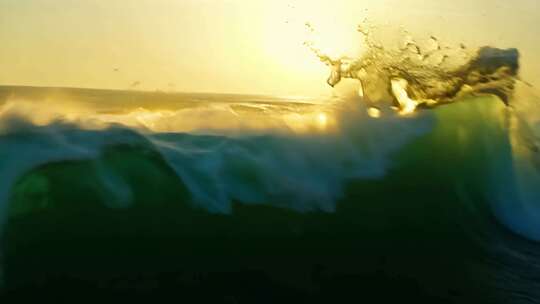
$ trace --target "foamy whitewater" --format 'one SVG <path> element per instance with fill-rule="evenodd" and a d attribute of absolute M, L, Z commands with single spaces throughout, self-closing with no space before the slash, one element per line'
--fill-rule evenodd
<path fill-rule="evenodd" d="M 157 149 L 186 185 L 193 196 L 193 203 L 212 212 L 230 212 L 233 199 L 247 203 L 273 203 L 300 211 L 321 210 L 332 212 L 337 199 L 342 195 L 343 184 L 349 179 L 382 177 L 390 164 L 389 155 L 414 138 L 429 131 L 433 122 L 430 117 L 419 117 L 410 121 L 391 116 L 371 120 L 359 104 L 340 103 L 310 104 L 294 103 L 274 104 L 242 102 L 211 103 L 202 101 L 194 103 L 179 100 L 183 109 L 175 110 L 149 111 L 141 108 L 116 114 L 89 113 L 84 109 L 68 113 L 58 113 L 45 101 L 7 100 L 2 111 L 2 150 L 10 161 L 6 163 L 2 183 L 11 187 L 18 177 L 37 166 L 56 161 L 97 158 L 104 147 L 125 144 L 139 144 Z M 129 192 L 113 174 L 103 167 L 103 184 L 112 191 L 111 206 L 129 206 Z M 3 187 L 2 201 L 7 202 L 10 187 Z"/>
<path fill-rule="evenodd" d="M 340 201 L 347 200 L 347 185 L 359 181 L 384 180 L 391 171 L 398 170 L 418 153 L 429 156 L 421 163 L 434 169 L 461 199 L 463 212 L 483 220 L 491 216 L 470 210 L 488 208 L 502 226 L 529 240 L 540 241 L 540 102 L 533 89 L 518 79 L 518 51 L 488 47 L 469 52 L 465 60 L 450 64 L 455 49 L 442 47 L 432 36 L 433 50 L 425 51 L 409 40 L 401 50 L 385 50 L 368 41 L 369 50 L 360 58 L 330 58 L 308 43 L 322 61 L 330 66 L 331 74 L 328 83 L 335 85 L 346 77 L 358 81 L 360 94 L 325 100 L 291 99 L 262 96 L 146 93 L 77 89 L 14 87 L 0 87 L 0 214 L 3 233 L 9 219 L 48 208 L 53 189 L 45 173 L 48 165 L 92 160 L 93 172 L 80 171 L 72 177 L 75 183 L 89 174 L 96 174 L 102 202 L 111 208 L 131 208 L 141 185 L 135 185 L 114 165 L 103 159 L 110 149 L 126 146 L 165 161 L 188 191 L 190 204 L 196 208 L 219 214 L 234 214 L 234 204 L 275 206 L 301 213 L 317 212 L 334 213 Z M 534 300 L 539 294 L 526 275 L 539 269 L 539 253 L 527 247 L 512 247 L 513 242 L 499 236 L 468 231 L 490 245 L 491 256 L 500 264 L 500 277 L 493 279 L 512 290 L 508 299 Z M 487 201 L 489 206 L 478 206 L 479 196 Z M 401 204 L 400 193 L 395 192 L 395 204 Z M 142 167 L 138 174 L 155 174 Z M 514 272 L 525 271 L 519 278 L 512 278 Z M 445 165 L 444 160 L 457 161 Z"/>

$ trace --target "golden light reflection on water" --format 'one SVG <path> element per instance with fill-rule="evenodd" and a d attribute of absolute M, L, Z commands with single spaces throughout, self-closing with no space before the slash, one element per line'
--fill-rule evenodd
<path fill-rule="evenodd" d="M 369 107 L 371 108 L 368 108 L 367 113 L 370 117 L 375 118 L 380 118 L 381 116 L 381 111 L 378 109 L 373 107 Z"/>
<path fill-rule="evenodd" d="M 186 109 L 178 111 L 149 111 L 141 108 L 136 111 L 120 115 L 98 115 L 94 117 L 104 125 L 116 123 L 132 127 L 140 127 L 155 132 L 186 132 L 209 131 L 215 132 L 248 131 L 266 131 L 289 132 L 298 134 L 330 132 L 335 124 L 332 118 L 326 113 L 316 111 L 279 113 L 279 111 L 252 112 L 248 113 L 236 110 L 200 109 Z"/>
<path fill-rule="evenodd" d="M 315 110 L 302 113 L 293 113 L 284 115 L 280 117 L 275 117 L 278 119 L 282 119 L 286 124 L 288 129 L 294 132 L 299 134 L 312 133 L 330 132 L 335 131 L 336 127 L 336 123 L 334 118 L 328 114 L 319 110 Z"/>
<path fill-rule="evenodd" d="M 21 100 L 10 100 L 0 107 L 0 121 L 8 121 L 14 117 L 20 118 L 34 125 L 43 126 L 55 123 L 69 123 L 85 129 L 104 129 L 116 124 L 149 132 L 206 132 L 217 133 L 242 132 L 273 132 L 299 134 L 331 132 L 336 129 L 336 121 L 330 105 L 302 105 L 294 106 L 288 105 L 248 104 L 225 104 L 215 103 L 193 104 L 177 110 L 161 109 L 151 110 L 141 107 L 116 113 L 111 113 L 69 101 L 61 102 L 56 99 L 54 103 L 48 102 L 36 102 Z"/>
<path fill-rule="evenodd" d="M 318 123 L 321 128 L 326 128 L 328 122 L 328 118 L 326 114 L 327 113 L 319 113 L 317 117 Z"/>

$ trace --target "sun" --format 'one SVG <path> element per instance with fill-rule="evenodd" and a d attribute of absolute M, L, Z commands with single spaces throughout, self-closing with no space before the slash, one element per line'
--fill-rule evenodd
<path fill-rule="evenodd" d="M 362 50 L 361 35 L 357 32 L 355 23 L 343 20 L 332 14 L 332 8 L 330 4 L 313 1 L 297 1 L 294 6 L 269 5 L 264 15 L 265 20 L 261 20 L 262 28 L 260 39 L 262 51 L 265 57 L 260 60 L 270 61 L 280 68 L 305 79 L 313 79 L 319 82 L 328 77 L 328 67 L 318 59 L 313 52 L 305 43 L 309 42 L 323 53 L 334 58 L 344 56 L 357 57 Z"/>

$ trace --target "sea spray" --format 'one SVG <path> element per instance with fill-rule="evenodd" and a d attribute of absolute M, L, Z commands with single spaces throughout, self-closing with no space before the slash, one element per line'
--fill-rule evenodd
<path fill-rule="evenodd" d="M 382 109 L 393 108 L 401 114 L 410 115 L 419 107 L 430 108 L 462 100 L 468 96 L 495 95 L 509 107 L 505 111 L 497 114 L 507 118 L 505 127 L 511 139 L 513 151 L 497 151 L 497 145 L 486 139 L 485 145 L 492 160 L 491 170 L 487 174 L 486 178 L 491 180 L 491 186 L 485 194 L 490 200 L 494 212 L 501 222 L 514 231 L 530 239 L 540 240 L 540 192 L 536 189 L 540 182 L 539 149 L 540 127 L 540 97 L 530 85 L 519 78 L 519 53 L 517 49 L 499 49 L 488 45 L 472 51 L 463 44 L 456 46 L 445 46 L 434 36 L 419 41 L 411 36 L 406 30 L 400 28 L 402 41 L 395 46 L 382 44 L 374 33 L 374 26 L 365 21 L 357 27 L 366 51 L 357 57 L 341 56 L 333 57 L 325 53 L 312 39 L 305 43 L 321 61 L 330 68 L 330 75 L 326 82 L 333 87 L 345 78 L 358 80 L 359 97 L 368 107 L 368 115 L 375 117 L 379 117 Z M 310 23 L 306 24 L 309 33 L 317 33 Z"/>
<path fill-rule="evenodd" d="M 304 43 L 319 59 L 330 68 L 330 75 L 326 82 L 333 87 L 345 78 L 359 80 L 359 96 L 372 108 L 393 107 L 403 114 L 409 114 L 419 107 L 431 107 L 455 101 L 467 95 L 484 94 L 492 94 L 498 96 L 507 104 L 512 96 L 519 69 L 519 53 L 517 49 L 500 49 L 488 46 L 469 51 L 465 45 L 455 46 L 445 46 L 434 36 L 429 37 L 426 41 L 418 42 L 406 31 L 402 29 L 402 41 L 395 46 L 382 44 L 373 33 L 373 26 L 365 21 L 357 27 L 362 36 L 361 42 L 365 49 L 357 58 L 344 55 L 335 57 L 324 53 L 314 40 L 309 40 Z M 308 23 L 306 25 L 310 33 L 317 33 L 312 25 Z"/>
<path fill-rule="evenodd" d="M 521 82 L 517 97 L 513 100 L 513 106 L 508 118 L 508 129 L 511 145 L 511 156 L 506 156 L 506 159 L 496 159 L 493 164 L 493 190 L 490 196 L 494 212 L 498 219 L 515 232 L 532 240 L 540 241 L 540 192 L 537 188 L 540 184 L 540 134 L 538 113 L 540 113 L 540 98 L 536 91 Z"/>

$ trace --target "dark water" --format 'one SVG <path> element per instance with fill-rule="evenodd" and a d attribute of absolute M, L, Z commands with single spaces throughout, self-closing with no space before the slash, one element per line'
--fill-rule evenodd
<path fill-rule="evenodd" d="M 294 302 L 339 303 L 399 303 L 412 300 L 417 303 L 537 303 L 540 298 L 540 245 L 527 236 L 522 227 L 512 223 L 528 221 L 528 217 L 504 218 L 498 210 L 510 210 L 517 201 L 505 201 L 503 208 L 494 195 L 514 182 L 509 164 L 516 163 L 508 110 L 498 97 L 476 97 L 436 108 L 412 118 L 373 119 L 349 113 L 339 115 L 341 124 L 339 133 L 293 134 L 274 132 L 215 133 L 153 132 L 116 124 L 105 129 L 86 129 L 60 119 L 39 127 L 20 117 L 5 120 L 0 139 L 2 151 L 2 192 L 6 198 L 2 241 L 4 298 L 14 301 L 52 296 L 71 302 L 91 302 L 99 298 L 152 301 L 170 298 L 191 303 L 273 303 Z M 305 111 L 310 105 L 298 105 L 290 109 L 263 108 L 262 112 Z"/>

